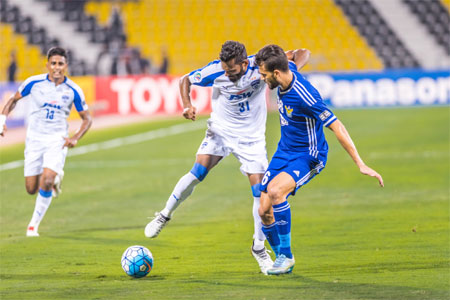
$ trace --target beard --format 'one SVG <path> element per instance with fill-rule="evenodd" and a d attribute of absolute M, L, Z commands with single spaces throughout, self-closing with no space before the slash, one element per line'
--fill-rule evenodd
<path fill-rule="evenodd" d="M 242 67 L 242 69 L 238 74 L 230 75 L 228 76 L 229 80 L 233 82 L 234 83 L 238 81 L 245 73 L 245 72 Z"/>
<path fill-rule="evenodd" d="M 270 89 L 274 89 L 278 87 L 279 85 L 279 84 L 274 78 L 270 78 L 269 80 L 269 77 L 266 81 L 267 84 Z"/>

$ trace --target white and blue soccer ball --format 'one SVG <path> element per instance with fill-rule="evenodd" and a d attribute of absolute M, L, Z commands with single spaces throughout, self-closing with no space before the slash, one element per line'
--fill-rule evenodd
<path fill-rule="evenodd" d="M 135 245 L 130 247 L 126 249 L 122 256 L 121 263 L 122 267 L 126 274 L 132 277 L 139 278 L 143 277 L 149 274 L 153 266 L 153 258 L 151 253 L 146 247 Z"/>

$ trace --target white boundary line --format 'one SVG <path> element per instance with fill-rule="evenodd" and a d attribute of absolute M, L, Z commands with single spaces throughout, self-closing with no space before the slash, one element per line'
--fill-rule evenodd
<path fill-rule="evenodd" d="M 125 137 L 118 138 L 102 142 L 90 144 L 70 149 L 68 153 L 68 157 L 82 155 L 87 153 L 115 148 L 127 145 L 135 144 L 155 139 L 179 134 L 197 130 L 205 128 L 205 121 L 194 121 L 196 122 L 185 124 L 180 124 L 165 128 L 158 129 L 146 132 Z M 0 165 L 0 172 L 2 171 L 9 170 L 21 167 L 24 163 L 23 160 L 18 160 Z"/>

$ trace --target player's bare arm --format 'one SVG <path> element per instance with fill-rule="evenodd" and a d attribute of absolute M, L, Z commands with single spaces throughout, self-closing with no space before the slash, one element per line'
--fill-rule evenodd
<path fill-rule="evenodd" d="M 16 92 L 13 96 L 11 96 L 4 107 L 0 116 L 0 135 L 3 136 L 7 129 L 6 124 L 6 118 L 10 112 L 14 109 L 17 103 L 21 98 L 22 100 L 22 94 L 21 96 L 20 92 Z"/>
<path fill-rule="evenodd" d="M 188 74 L 185 74 L 180 80 L 179 86 L 180 90 L 180 93 L 183 104 L 184 109 L 183 112 L 183 116 L 187 119 L 191 119 L 189 120 L 195 121 L 196 117 L 196 107 L 192 105 L 190 95 L 190 88 L 192 84 L 191 83 Z"/>
<path fill-rule="evenodd" d="M 307 63 L 310 57 L 311 53 L 308 49 L 302 48 L 303 49 L 290 50 L 285 52 L 287 56 L 288 60 L 289 60 L 293 61 L 296 65 L 298 70 L 300 71 Z"/>
<path fill-rule="evenodd" d="M 63 147 L 65 147 L 72 148 L 76 146 L 78 141 L 87 131 L 91 126 L 92 124 L 92 118 L 88 110 L 84 111 L 82 111 L 78 112 L 82 120 L 82 124 L 81 124 L 79 129 L 78 130 L 73 136 L 69 138 L 65 138 L 65 143 Z"/>
<path fill-rule="evenodd" d="M 335 120 L 329 127 L 335 134 L 338 140 L 342 146 L 347 152 L 359 168 L 362 174 L 377 178 L 378 181 L 381 187 L 383 187 L 384 183 L 381 175 L 377 173 L 377 172 L 366 165 L 361 158 L 349 134 L 344 125 L 340 120 Z"/>

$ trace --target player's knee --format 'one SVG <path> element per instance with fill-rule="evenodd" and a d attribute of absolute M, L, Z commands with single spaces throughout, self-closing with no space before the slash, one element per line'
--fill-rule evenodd
<path fill-rule="evenodd" d="M 205 178 L 208 173 L 208 169 L 204 166 L 198 163 L 194 163 L 194 165 L 190 171 L 199 181 L 201 181 Z"/>
<path fill-rule="evenodd" d="M 43 186 L 41 187 L 45 190 L 51 190 L 53 186 L 54 182 L 54 179 L 56 179 L 52 176 L 47 176 L 43 178 L 42 183 Z"/>
<path fill-rule="evenodd" d="M 25 187 L 26 185 L 26 190 L 28 194 L 32 195 L 36 194 L 37 190 L 38 190 L 38 186 L 34 184 L 26 184 Z"/>
<path fill-rule="evenodd" d="M 269 186 L 267 190 L 268 195 L 272 202 L 273 203 L 275 202 L 283 196 L 282 190 L 279 187 L 275 186 Z"/>

